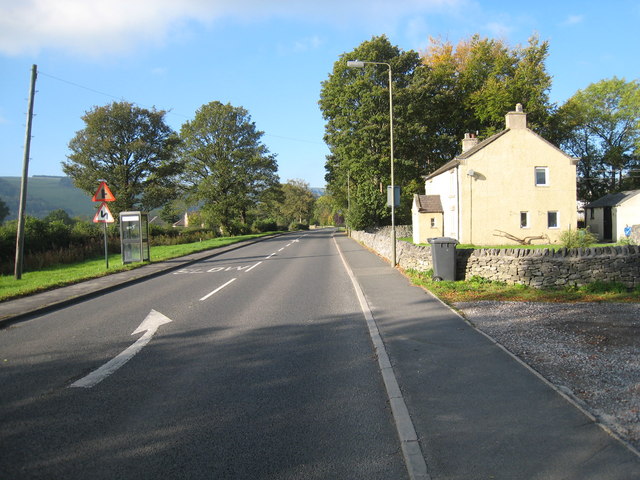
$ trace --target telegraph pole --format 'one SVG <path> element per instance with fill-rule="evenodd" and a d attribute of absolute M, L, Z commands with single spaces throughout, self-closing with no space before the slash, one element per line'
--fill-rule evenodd
<path fill-rule="evenodd" d="M 18 221 L 14 275 L 16 280 L 20 280 L 22 275 L 24 243 L 24 222 L 27 192 L 28 167 L 30 154 L 31 133 L 36 80 L 37 76 L 37 64 L 32 66 L 27 119 L 23 163 L 23 167 L 19 208 L 18 217 Z"/>

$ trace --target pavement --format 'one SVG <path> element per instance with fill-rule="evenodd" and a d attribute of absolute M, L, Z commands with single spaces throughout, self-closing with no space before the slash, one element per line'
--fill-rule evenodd
<path fill-rule="evenodd" d="M 416 432 L 430 479 L 576 479 L 640 479 L 640 458 L 634 449 L 612 435 L 551 384 L 428 292 L 410 284 L 409 280 L 386 262 L 351 239 L 341 235 L 337 241 L 362 290 L 378 328 Z"/>
<path fill-rule="evenodd" d="M 344 235 L 337 235 L 336 240 L 364 295 L 383 342 L 414 428 L 427 468 L 427 477 L 434 480 L 527 479 L 599 480 L 640 478 L 640 458 L 634 449 L 610 433 L 552 385 L 429 293 L 410 284 L 407 278 L 379 257 Z M 0 326 L 21 320 L 54 308 L 125 286 L 246 245 L 259 239 L 159 263 L 15 300 L 0 303 Z"/>

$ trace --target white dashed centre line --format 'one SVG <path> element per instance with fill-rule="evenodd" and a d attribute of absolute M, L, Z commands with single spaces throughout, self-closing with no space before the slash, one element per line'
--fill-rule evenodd
<path fill-rule="evenodd" d="M 259 261 L 259 262 L 255 264 L 246 270 L 245 273 L 250 271 L 262 263 L 262 261 Z"/>
<path fill-rule="evenodd" d="M 200 301 L 203 301 L 207 299 L 221 290 L 237 279 L 235 277 L 224 284 L 208 294 L 201 298 Z"/>

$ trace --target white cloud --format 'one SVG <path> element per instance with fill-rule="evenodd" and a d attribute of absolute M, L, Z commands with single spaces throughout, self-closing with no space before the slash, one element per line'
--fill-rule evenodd
<path fill-rule="evenodd" d="M 323 43 L 322 39 L 316 35 L 299 40 L 294 43 L 293 50 L 296 53 L 301 53 L 305 52 L 319 48 Z"/>
<path fill-rule="evenodd" d="M 584 20 L 584 16 L 582 15 L 569 15 L 562 23 L 561 25 L 566 26 L 575 25 L 583 22 Z"/>
<path fill-rule="evenodd" d="M 513 31 L 513 27 L 511 27 L 503 23 L 499 22 L 490 22 L 484 26 L 490 32 L 492 36 L 503 39 L 508 37 L 511 32 Z"/>
<path fill-rule="evenodd" d="M 418 49 L 425 49 L 429 42 L 429 27 L 425 18 L 421 16 L 419 17 L 413 17 L 408 20 L 405 32 L 408 39 L 412 45 L 417 46 Z"/>
<path fill-rule="evenodd" d="M 179 35 L 190 22 L 209 24 L 217 19 L 228 18 L 250 21 L 260 21 L 274 17 L 303 19 L 334 24 L 393 22 L 405 15 L 437 11 L 454 11 L 470 0 L 397 0 L 393 2 L 385 0 L 326 0 L 322 2 L 295 0 L 266 1 L 261 0 L 0 0 L 0 53 L 15 55 L 38 52 L 44 48 L 52 48 L 83 55 L 97 56 L 107 53 L 126 52 L 142 44 L 156 44 L 164 42 L 173 35 Z"/>
<path fill-rule="evenodd" d="M 156 67 L 151 70 L 151 73 L 156 76 L 163 76 L 167 74 L 168 70 L 166 67 Z"/>

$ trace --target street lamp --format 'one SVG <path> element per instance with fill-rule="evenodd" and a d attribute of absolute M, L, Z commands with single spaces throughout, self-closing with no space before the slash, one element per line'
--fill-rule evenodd
<path fill-rule="evenodd" d="M 392 83 L 392 70 L 390 64 L 383 62 L 379 62 L 357 61 L 347 61 L 347 68 L 364 68 L 366 64 L 379 65 L 384 65 L 388 68 L 389 98 L 390 133 L 390 164 L 392 197 L 391 200 L 391 212 L 392 230 L 391 234 L 392 240 L 392 268 L 395 268 L 396 264 L 396 241 L 395 218 L 395 193 L 394 170 L 394 153 L 393 130 L 393 106 Z"/>

